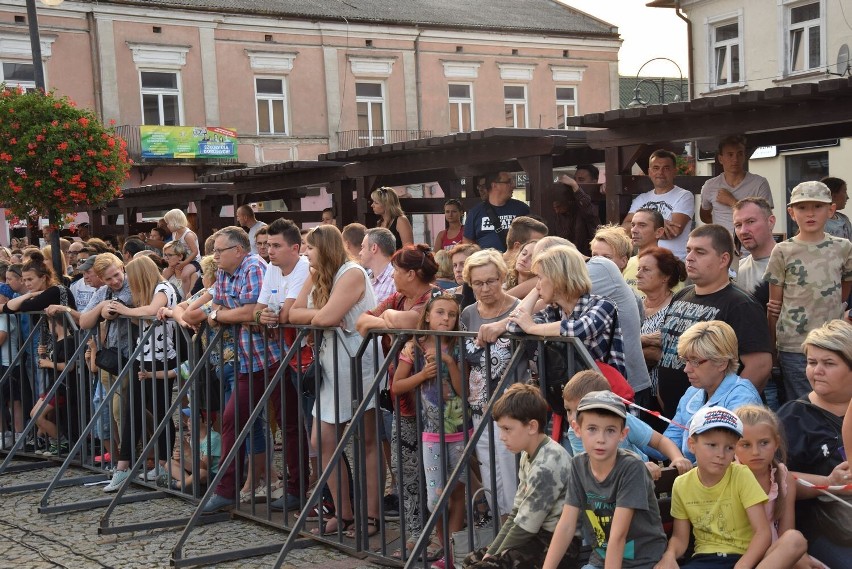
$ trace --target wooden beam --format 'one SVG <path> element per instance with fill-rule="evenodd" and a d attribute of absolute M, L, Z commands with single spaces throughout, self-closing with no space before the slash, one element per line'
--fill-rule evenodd
<path fill-rule="evenodd" d="M 778 133 L 808 129 L 808 137 L 831 138 L 820 134 L 821 127 L 827 131 L 836 132 L 836 124 L 852 122 L 852 97 L 847 96 L 834 99 L 821 99 L 812 103 L 804 102 L 786 104 L 779 98 L 774 106 L 753 108 L 747 111 L 723 113 L 686 115 L 679 116 L 669 113 L 658 121 L 646 121 L 632 125 L 590 132 L 586 137 L 591 148 L 602 148 L 640 144 L 654 144 L 666 142 L 696 140 L 719 137 L 732 132 L 742 133 L 750 138 L 763 133 Z"/>

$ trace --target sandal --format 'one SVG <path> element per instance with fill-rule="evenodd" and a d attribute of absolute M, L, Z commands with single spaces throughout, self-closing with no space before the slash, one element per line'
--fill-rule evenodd
<path fill-rule="evenodd" d="M 380 530 L 380 522 L 378 518 L 370 517 L 368 515 L 367 520 L 367 538 L 372 537 L 378 534 Z M 350 539 L 355 538 L 355 532 L 354 528 L 346 531 L 345 536 Z"/>
<path fill-rule="evenodd" d="M 337 535 L 341 529 L 340 524 L 342 524 L 342 530 L 345 536 L 347 536 L 355 522 L 354 518 L 352 519 L 336 518 L 332 518 L 322 523 L 320 527 L 311 531 L 312 534 L 322 536 Z M 328 526 L 331 520 L 334 520 L 339 524 L 334 529 L 329 529 Z"/>

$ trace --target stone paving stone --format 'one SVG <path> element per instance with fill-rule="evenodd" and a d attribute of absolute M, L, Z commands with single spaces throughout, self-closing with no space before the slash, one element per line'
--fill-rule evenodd
<path fill-rule="evenodd" d="M 0 495 L 0 567 L 20 567 L 28 569 L 105 569 L 109 568 L 136 569 L 166 568 L 170 566 L 170 554 L 182 530 L 175 528 L 133 532 L 114 535 L 98 535 L 97 529 L 106 508 L 100 507 L 84 511 L 46 515 L 37 512 L 43 490 Z M 225 522 L 201 526 L 192 533 L 184 552 L 184 557 L 277 542 L 284 543 L 287 534 L 240 518 L 234 518 Z M 124 524 L 178 517 L 190 517 L 195 507 L 185 500 L 169 497 L 117 506 L 110 520 L 112 524 Z M 337 550 L 318 544 L 303 549 L 293 550 L 285 562 L 284 567 L 321 567 L 325 569 L 356 569 L 376 567 L 367 561 L 351 557 Z M 104 498 L 103 486 L 73 486 L 56 490 L 51 498 L 51 505 Z M 35 471 L 0 475 L 0 487 L 51 480 L 56 468 Z M 216 563 L 216 567 L 226 569 L 271 567 L 277 554 L 224 563 Z M 71 470 L 67 476 L 82 476 L 88 472 Z M 131 492 L 145 492 L 134 488 Z"/>

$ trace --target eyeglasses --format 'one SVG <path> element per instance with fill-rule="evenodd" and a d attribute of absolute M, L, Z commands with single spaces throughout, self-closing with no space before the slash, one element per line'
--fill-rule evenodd
<path fill-rule="evenodd" d="M 81 266 L 87 262 L 89 258 L 85 258 L 87 259 L 78 260 L 76 264 L 77 267 Z"/>
<path fill-rule="evenodd" d="M 705 359 L 689 358 L 679 357 L 677 361 L 679 365 L 684 367 L 688 364 L 693 368 L 697 368 L 709 361 L 709 359 Z"/>
<path fill-rule="evenodd" d="M 213 254 L 216 255 L 220 255 L 224 252 L 234 248 L 238 246 L 236 245 L 232 246 L 220 249 L 214 248 L 213 250 Z"/>
<path fill-rule="evenodd" d="M 500 282 L 500 278 L 494 278 L 484 281 L 474 281 L 470 283 L 472 288 L 478 289 L 482 289 L 488 287 L 488 288 L 492 287 L 496 285 Z"/>

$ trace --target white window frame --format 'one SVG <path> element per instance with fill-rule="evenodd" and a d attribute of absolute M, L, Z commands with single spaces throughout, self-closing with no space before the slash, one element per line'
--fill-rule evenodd
<path fill-rule="evenodd" d="M 783 11 L 783 31 L 780 36 L 782 55 L 780 59 L 782 67 L 782 76 L 791 76 L 818 71 L 826 67 L 827 38 L 826 11 L 825 0 L 781 0 L 782 4 L 780 7 Z M 801 30 L 802 34 L 801 47 L 804 51 L 804 60 L 806 67 L 797 70 L 793 70 L 791 33 L 795 30 Z M 792 24 L 792 10 L 808 4 L 819 4 L 819 18 L 800 23 Z M 813 67 L 808 67 L 810 58 L 809 48 L 810 44 L 809 40 L 810 30 L 817 22 L 820 33 L 819 49 L 820 51 L 818 64 Z"/>
<path fill-rule="evenodd" d="M 451 133 L 455 134 L 452 129 L 452 123 L 451 119 L 454 112 L 457 117 L 459 126 L 463 128 L 463 113 L 462 111 L 463 105 L 469 105 L 470 111 L 470 128 L 466 131 L 462 129 L 456 132 L 470 132 L 475 130 L 474 85 L 470 83 L 453 82 L 448 84 L 449 122 L 448 126 Z M 449 89 L 451 85 L 467 86 L 469 90 L 469 95 L 467 98 L 459 97 L 453 97 L 449 95 Z"/>
<path fill-rule="evenodd" d="M 290 130 L 288 85 L 286 77 L 279 76 L 257 75 L 254 78 L 256 122 L 257 126 L 257 134 L 260 136 L 289 136 Z M 273 80 L 280 81 L 282 86 L 282 92 L 279 96 L 267 93 L 259 93 L 257 89 L 257 79 Z M 284 127 L 284 132 L 278 132 L 274 130 L 274 111 L 273 102 L 282 100 Z M 261 101 L 267 102 L 270 120 L 269 131 L 261 131 L 259 107 Z"/>
<path fill-rule="evenodd" d="M 170 125 L 164 125 L 163 100 L 162 95 L 177 95 L 178 124 L 173 126 L 184 126 L 184 113 L 182 93 L 182 84 L 181 71 L 174 69 L 163 69 L 139 68 L 140 102 L 140 106 L 142 121 L 143 124 L 145 120 L 144 95 L 154 95 L 158 96 L 159 110 L 159 120 L 158 125 L 163 126 L 172 126 Z M 157 88 L 147 88 L 142 85 L 142 72 L 167 73 L 173 73 L 176 77 L 177 89 Z"/>
<path fill-rule="evenodd" d="M 34 66 L 31 59 L 28 61 L 16 60 L 4 58 L 5 59 L 0 60 L 0 83 L 5 83 L 7 88 L 20 88 L 27 92 L 34 92 L 36 88 L 35 80 L 31 81 L 23 81 L 7 80 L 4 75 L 3 64 L 7 63 L 14 64 L 22 64 Z M 45 78 L 45 83 L 47 83 L 46 76 Z"/>
<path fill-rule="evenodd" d="M 513 126 L 509 128 L 529 128 L 529 104 L 528 89 L 526 84 L 516 84 L 511 83 L 503 85 L 504 89 L 504 113 L 505 111 L 505 106 L 511 105 L 513 109 Z M 506 97 L 505 92 L 505 87 L 519 87 L 523 88 L 524 94 L 523 99 L 511 99 Z M 518 127 L 518 104 L 524 104 L 524 127 Z"/>
<path fill-rule="evenodd" d="M 557 84 L 554 89 L 554 93 L 556 98 L 557 122 L 558 123 L 559 112 L 560 106 L 562 109 L 565 117 L 574 116 L 578 116 L 579 112 L 578 93 L 578 86 L 570 84 L 562 85 Z M 574 96 L 573 100 L 559 99 L 557 90 L 562 88 L 573 88 Z M 577 127 L 572 127 L 565 125 L 564 130 L 576 130 Z M 567 114 L 568 107 L 572 107 L 574 113 L 570 115 Z M 559 128 L 557 123 L 556 127 Z"/>
<path fill-rule="evenodd" d="M 708 83 L 711 89 L 726 89 L 745 85 L 745 42 L 743 9 L 720 15 L 707 19 L 706 23 L 708 47 Z M 726 63 L 728 71 L 727 83 L 717 83 L 717 48 L 726 47 Z M 738 26 L 738 37 L 734 40 L 728 40 L 721 42 L 715 41 L 716 29 L 734 23 Z M 739 81 L 732 81 L 731 50 L 734 46 L 738 47 L 739 57 Z"/>
<path fill-rule="evenodd" d="M 387 104 L 385 83 L 383 81 L 367 80 L 359 80 L 356 81 L 356 94 L 355 98 L 356 106 L 356 122 L 357 120 L 357 107 L 358 103 L 368 103 L 368 109 L 367 115 L 368 123 L 367 136 L 358 136 L 359 142 L 366 142 L 368 146 L 385 143 L 385 137 L 384 132 L 387 131 Z M 357 83 L 368 84 L 378 84 L 381 88 L 381 97 L 363 96 L 357 95 Z M 382 128 L 378 129 L 372 128 L 372 104 L 381 104 Z M 381 131 L 383 134 L 379 136 L 373 134 L 374 131 Z M 356 131 L 362 131 L 356 123 Z"/>

